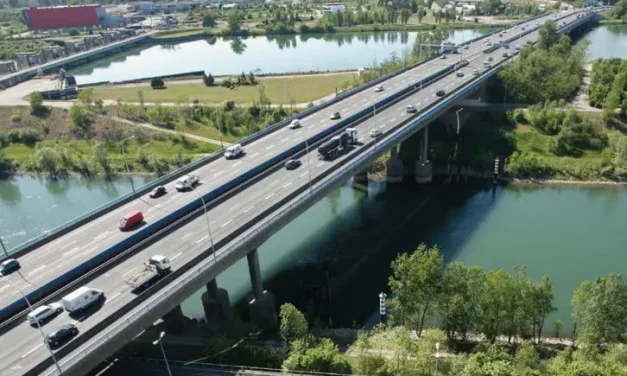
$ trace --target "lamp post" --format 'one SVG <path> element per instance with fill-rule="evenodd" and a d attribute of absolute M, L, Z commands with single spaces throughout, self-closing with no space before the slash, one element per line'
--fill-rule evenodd
<path fill-rule="evenodd" d="M 135 136 L 129 136 L 121 141 L 120 144 L 120 148 L 124 163 L 126 169 L 128 174 L 129 174 L 129 179 L 134 194 L 136 194 L 133 181 L 131 176 L 130 175 L 130 170 L 126 159 L 124 147 L 125 142 L 131 139 L 135 139 Z"/>
<path fill-rule="evenodd" d="M 4 244 L 3 243 L 1 237 L 0 240 L 0 245 L 7 258 L 9 258 L 9 255 L 7 250 Z"/>
<path fill-rule="evenodd" d="M 198 193 L 194 187 L 190 185 L 189 185 L 186 181 L 185 186 L 193 191 L 200 199 L 202 203 L 204 211 L 204 215 L 206 220 L 209 238 L 214 259 L 214 263 L 218 262 L 217 261 L 217 258 L 213 240 L 211 228 L 208 214 L 206 204 L 202 195 Z"/>
<path fill-rule="evenodd" d="M 438 341 L 437 343 L 435 343 L 436 352 L 435 355 L 435 376 L 439 375 L 438 374 L 438 364 L 440 355 L 439 350 L 440 345 Z"/>
<path fill-rule="evenodd" d="M 308 169 L 309 189 L 311 194 L 313 193 L 312 186 L 311 170 L 310 165 L 310 157 L 309 152 L 308 141 L 306 137 L 305 138 L 306 152 Z"/>
<path fill-rule="evenodd" d="M 162 340 L 165 335 L 165 332 L 162 331 L 160 334 L 158 339 L 152 342 L 152 344 L 156 346 L 157 344 L 160 346 L 164 359 L 169 376 L 173 376 L 172 375 L 168 362 L 164 348 L 162 344 Z"/>
<path fill-rule="evenodd" d="M 50 346 L 42 329 L 38 319 L 35 316 L 36 325 L 44 341 L 44 343 L 49 352 L 52 359 L 59 375 L 63 375 L 63 372 L 59 365 L 55 356 Z M 17 290 L 28 306 L 28 308 L 31 313 L 33 312 L 33 308 L 28 298 L 24 294 L 21 289 L 8 280 L 6 277 L 2 277 L 2 280 L 10 284 L 13 288 L 13 289 Z"/>

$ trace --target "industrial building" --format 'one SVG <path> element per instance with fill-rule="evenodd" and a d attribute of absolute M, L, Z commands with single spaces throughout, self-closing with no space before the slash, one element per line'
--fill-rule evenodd
<path fill-rule="evenodd" d="M 77 6 L 60 6 L 52 7 L 30 8 L 23 10 L 23 14 L 26 24 L 30 30 L 39 30 L 95 26 L 100 25 L 101 20 L 105 18 L 106 14 L 105 10 L 99 5 L 81 5 Z"/>

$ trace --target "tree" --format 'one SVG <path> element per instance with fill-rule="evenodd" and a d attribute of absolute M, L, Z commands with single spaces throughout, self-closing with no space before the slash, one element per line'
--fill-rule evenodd
<path fill-rule="evenodd" d="M 455 335 L 461 336 L 461 340 L 464 341 L 469 331 L 473 331 L 480 317 L 479 304 L 479 299 L 486 277 L 485 272 L 479 267 L 470 267 L 458 262 L 453 262 L 446 266 L 442 279 L 442 291 L 438 303 L 438 311 L 441 323 L 441 328 L 445 331 L 448 338 L 453 339 Z"/>
<path fill-rule="evenodd" d="M 92 152 L 95 163 L 101 166 L 106 175 L 109 175 L 111 172 L 111 167 L 108 155 L 108 152 L 104 143 L 98 142 L 93 146 Z"/>
<path fill-rule="evenodd" d="M 151 81 L 151 85 L 152 89 L 161 89 L 165 88 L 165 84 L 162 78 L 152 78 Z"/>
<path fill-rule="evenodd" d="M 332 373 L 347 374 L 351 373 L 351 368 L 348 362 L 338 351 L 338 347 L 328 339 L 322 339 L 319 344 L 310 347 L 306 341 L 300 340 L 296 340 L 292 345 L 292 349 L 288 357 L 283 364 L 283 369 L 287 370 Z"/>
<path fill-rule="evenodd" d="M 73 104 L 69 111 L 70 123 L 70 128 L 71 132 L 75 134 L 80 136 L 84 136 L 88 135 L 91 129 L 91 120 L 88 112 L 82 105 L 78 104 Z"/>
<path fill-rule="evenodd" d="M 29 97 L 30 110 L 32 114 L 37 114 L 42 112 L 45 108 L 43 105 L 43 97 L 41 93 L 37 91 L 31 93 Z"/>
<path fill-rule="evenodd" d="M 238 12 L 233 12 L 229 17 L 227 23 L 228 21 L 228 27 L 229 31 L 231 34 L 235 34 L 240 31 L 241 23 L 241 21 L 240 16 Z"/>
<path fill-rule="evenodd" d="M 540 29 L 539 34 L 537 45 L 540 49 L 546 50 L 550 48 L 556 40 L 556 25 L 554 21 L 546 21 Z"/>
<path fill-rule="evenodd" d="M 552 303 L 553 295 L 552 285 L 548 276 L 545 275 L 539 284 L 530 284 L 528 291 L 528 308 L 531 315 L 531 320 L 533 324 L 534 330 L 538 343 L 540 342 L 543 329 L 546 318 L 548 315 L 556 310 Z"/>
<path fill-rule="evenodd" d="M 210 72 L 209 74 L 203 76 L 203 80 L 206 86 L 213 86 L 215 82 L 215 80 L 213 76 L 212 76 Z"/>
<path fill-rule="evenodd" d="M 78 94 L 77 98 L 79 102 L 80 103 L 90 108 L 92 104 L 93 100 L 92 99 L 93 89 L 82 89 Z"/>
<path fill-rule="evenodd" d="M 290 344 L 297 340 L 305 340 L 308 334 L 308 330 L 309 330 L 307 321 L 304 316 L 296 307 L 289 303 L 284 303 L 280 309 L 280 334 L 282 339 L 288 344 Z"/>
<path fill-rule="evenodd" d="M 68 32 L 69 35 L 72 36 L 78 36 L 80 34 L 79 30 L 78 30 L 75 28 L 71 28 Z"/>
<path fill-rule="evenodd" d="M 611 273 L 606 277 L 602 277 L 592 281 L 585 281 L 575 289 L 572 299 L 572 316 L 577 325 L 579 337 L 583 342 L 598 346 L 604 343 L 619 342 L 627 330 L 627 295 L 627 290 L 620 274 Z"/>
<path fill-rule="evenodd" d="M 389 286 L 394 296 L 392 313 L 403 321 L 418 317 L 418 336 L 422 333 L 425 318 L 427 313 L 432 307 L 436 300 L 441 289 L 441 276 L 443 264 L 443 259 L 436 245 L 429 249 L 422 243 L 412 255 L 406 253 L 399 255 L 392 263 L 392 275 L 389 279 Z"/>
<path fill-rule="evenodd" d="M 203 18 L 202 22 L 202 26 L 205 27 L 214 27 L 216 23 L 214 17 L 210 14 L 206 14 Z"/>
<path fill-rule="evenodd" d="M 38 167 L 43 170 L 48 172 L 49 174 L 53 175 L 57 173 L 59 161 L 58 156 L 53 148 L 47 147 L 43 147 L 36 150 L 35 157 Z"/>

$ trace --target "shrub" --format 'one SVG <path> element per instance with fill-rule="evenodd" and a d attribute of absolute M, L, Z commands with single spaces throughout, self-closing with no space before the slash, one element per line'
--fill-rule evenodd
<path fill-rule="evenodd" d="M 215 82 L 215 80 L 211 74 L 211 73 L 208 74 L 203 76 L 203 80 L 205 85 L 208 86 L 213 86 Z"/>
<path fill-rule="evenodd" d="M 39 114 L 45 111 L 45 107 L 43 105 L 43 99 L 44 101 L 42 94 L 37 91 L 30 94 L 29 98 L 30 110 L 32 114 Z"/>
<path fill-rule="evenodd" d="M 151 80 L 151 87 L 154 89 L 163 89 L 165 88 L 165 84 L 162 78 L 154 78 L 152 79 Z"/>

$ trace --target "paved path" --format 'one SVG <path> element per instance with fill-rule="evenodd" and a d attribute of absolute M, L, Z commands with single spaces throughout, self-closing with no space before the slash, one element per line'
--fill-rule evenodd
<path fill-rule="evenodd" d="M 573 105 L 576 110 L 584 112 L 599 112 L 602 110 L 589 105 L 588 87 L 590 83 L 591 75 L 592 64 L 584 64 L 584 70 L 583 81 L 577 92 L 575 97 L 572 102 Z"/>

